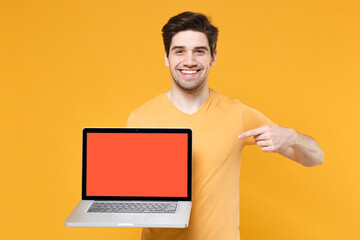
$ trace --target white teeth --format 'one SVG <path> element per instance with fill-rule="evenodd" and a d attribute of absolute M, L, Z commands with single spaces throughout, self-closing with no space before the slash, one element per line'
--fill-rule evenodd
<path fill-rule="evenodd" d="M 189 74 L 193 74 L 197 72 L 197 71 L 183 70 L 181 70 L 182 73 Z"/>

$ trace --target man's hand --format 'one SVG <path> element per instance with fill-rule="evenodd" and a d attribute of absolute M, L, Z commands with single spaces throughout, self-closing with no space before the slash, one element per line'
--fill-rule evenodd
<path fill-rule="evenodd" d="M 276 152 L 301 164 L 308 167 L 317 165 L 323 163 L 324 159 L 324 153 L 312 137 L 301 134 L 296 131 L 292 129 L 279 126 L 267 125 L 262 127 L 250 130 L 246 132 L 242 133 L 238 136 L 239 139 L 243 139 L 249 137 L 254 137 L 257 144 L 263 152 Z"/>
<path fill-rule="evenodd" d="M 249 137 L 254 137 L 254 139 L 263 152 L 274 152 L 282 154 L 291 146 L 295 144 L 296 131 L 295 130 L 279 126 L 267 125 L 262 127 L 250 130 L 239 135 L 238 138 L 243 139 Z"/>

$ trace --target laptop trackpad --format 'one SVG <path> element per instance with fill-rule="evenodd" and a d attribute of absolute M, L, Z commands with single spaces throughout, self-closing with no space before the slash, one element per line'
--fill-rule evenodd
<path fill-rule="evenodd" d="M 135 224 L 142 223 L 145 221 L 146 217 L 146 215 L 144 214 L 140 214 L 133 213 L 129 214 L 112 214 L 112 216 L 111 220 L 118 223 L 119 226 L 131 226 Z"/>

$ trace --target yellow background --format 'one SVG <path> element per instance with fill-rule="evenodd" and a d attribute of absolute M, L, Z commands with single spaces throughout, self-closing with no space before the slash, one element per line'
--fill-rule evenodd
<path fill-rule="evenodd" d="M 241 182 L 241 240 L 318 240 L 359 239 L 360 193 L 359 115 L 360 66 L 359 1 L 307 0 L 188 1 L 103 1 L 26 1 L 0 0 L 0 104 L 1 108 L 0 161 L 0 184 L 1 200 L 0 239 L 139 239 L 141 229 L 117 228 L 70 228 L 64 226 L 64 221 L 81 198 L 81 132 L 83 127 L 124 127 L 130 111 L 172 86 L 169 71 L 165 66 L 161 30 L 169 17 L 187 10 L 201 12 L 211 16 L 215 25 L 219 27 L 218 60 L 215 67 L 211 69 L 209 85 L 221 93 L 258 109 L 279 125 L 293 128 L 302 133 L 313 136 L 325 152 L 325 164 L 312 168 L 307 168 L 275 154 L 261 152 L 256 146 L 246 148 L 242 157 Z"/>

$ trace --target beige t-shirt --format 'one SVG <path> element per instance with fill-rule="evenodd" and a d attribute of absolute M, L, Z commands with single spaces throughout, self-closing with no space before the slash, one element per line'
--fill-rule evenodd
<path fill-rule="evenodd" d="M 231 100 L 227 97 L 211 89 L 208 98 L 198 111 L 193 114 L 184 113 L 172 103 L 164 92 L 133 111 L 129 117 L 126 127 L 184 127 L 191 128 L 193 132 L 193 202 L 188 229 L 158 229 L 144 228 L 142 234 L 143 240 L 240 240 L 239 227 L 239 193 L 240 159 L 244 145 L 255 143 L 252 137 L 241 141 L 237 137 L 240 133 L 269 124 L 274 124 L 260 112 L 243 104 L 237 100 Z"/>

